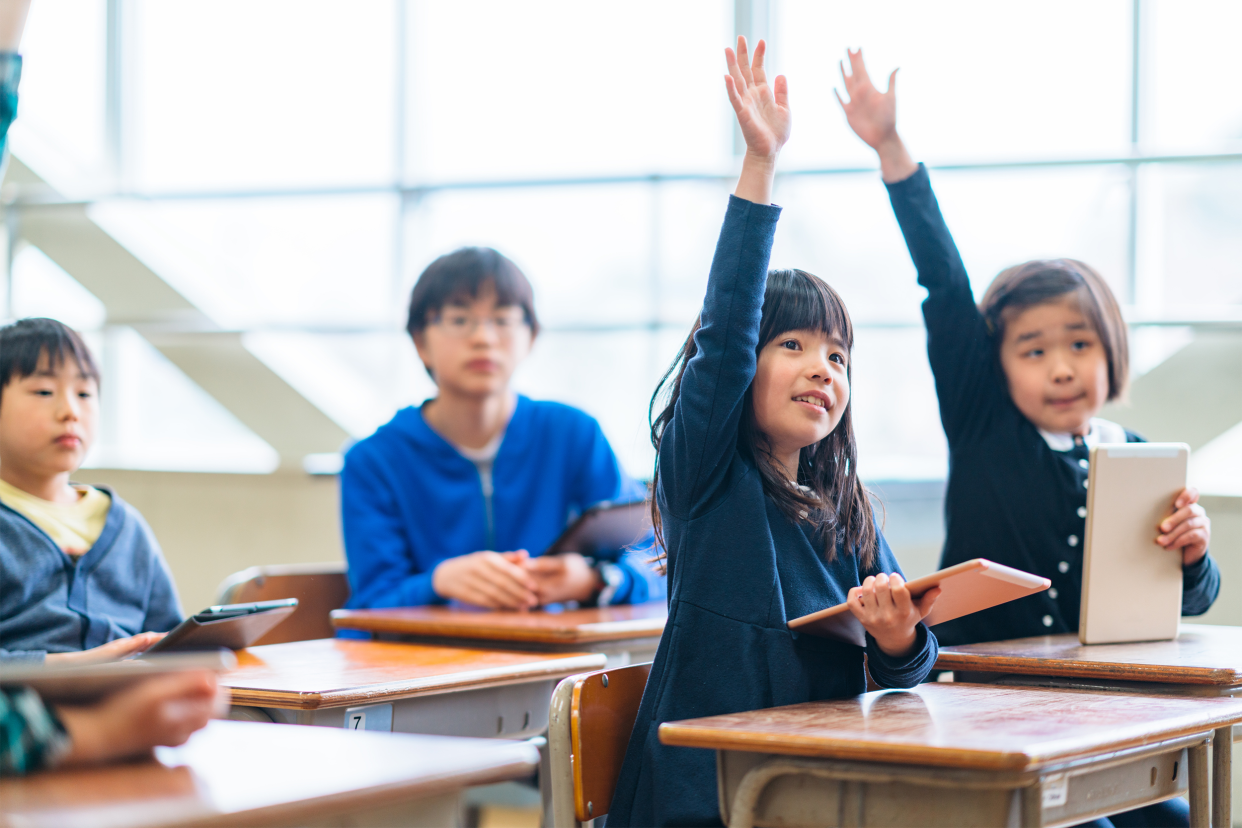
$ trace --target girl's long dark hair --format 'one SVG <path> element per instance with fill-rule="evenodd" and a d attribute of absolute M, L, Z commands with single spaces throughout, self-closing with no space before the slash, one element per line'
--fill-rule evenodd
<path fill-rule="evenodd" d="M 797 483 L 810 491 L 794 489 L 773 461 L 766 438 L 755 426 L 751 386 L 747 391 L 737 448 L 755 463 L 765 492 L 791 521 L 810 523 L 824 542 L 826 560 L 833 561 L 839 542 L 848 554 L 857 554 L 863 569 L 870 568 L 875 558 L 878 541 L 868 493 L 857 475 L 857 449 L 852 423 L 852 405 L 847 405 L 837 426 L 825 439 L 801 449 Z M 796 330 L 811 330 L 840 338 L 848 353 L 853 351 L 853 331 L 850 317 L 840 296 L 822 280 L 802 270 L 770 270 L 764 295 L 757 353 L 780 334 Z M 676 357 L 658 384 L 649 404 L 650 435 L 657 454 L 653 478 L 651 509 L 659 559 L 662 563 L 667 551 L 658 504 L 659 450 L 663 432 L 673 418 L 687 364 L 697 355 L 695 336 L 702 322 L 697 320 Z M 851 377 L 851 358 L 847 362 L 847 377 Z"/>

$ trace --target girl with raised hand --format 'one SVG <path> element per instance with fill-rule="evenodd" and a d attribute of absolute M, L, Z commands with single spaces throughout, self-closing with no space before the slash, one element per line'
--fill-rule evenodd
<path fill-rule="evenodd" d="M 944 643 L 969 643 L 1076 631 L 1079 623 L 1089 450 L 1098 443 L 1142 441 L 1141 437 L 1096 416 L 1106 402 L 1122 396 L 1129 376 L 1126 327 L 1110 289 L 1094 268 L 1073 259 L 1038 260 L 1016 265 L 999 274 L 976 305 L 964 266 L 941 214 L 924 165 L 914 163 L 896 130 L 895 71 L 884 94 L 868 78 L 861 51 L 848 53 L 852 74 L 842 71 L 848 102 L 838 96 L 852 130 L 879 154 L 882 176 L 921 283 L 930 293 L 923 305 L 929 356 L 950 454 L 943 567 L 981 556 L 1052 579 L 1052 589 L 937 626 L 937 635 Z M 1183 569 L 1183 615 L 1199 615 L 1209 608 L 1219 592 L 1220 572 L 1207 553 L 1211 526 L 1193 488 L 1186 488 L 1172 500 L 1169 516 L 1152 529 L 1153 542 L 1181 558 Z M 1131 823 L 1128 815 L 1117 815 L 1115 824 L 1184 824 L 1187 818 Z"/>
<path fill-rule="evenodd" d="M 800 270 L 766 270 L 780 208 L 770 204 L 776 159 L 791 130 L 786 78 L 765 79 L 763 40 L 749 62 L 746 41 L 739 37 L 737 53 L 726 49 L 726 87 L 747 145 L 741 176 L 724 220 L 700 317 L 652 400 L 652 433 L 657 452 L 654 515 L 668 566 L 670 615 L 655 659 L 608 816 L 608 826 L 719 824 L 715 757 L 711 751 L 660 745 L 657 732 L 661 722 L 855 695 L 866 690 L 863 648 L 790 632 L 786 621 L 846 601 L 868 632 L 865 652 L 872 677 L 883 687 L 911 687 L 927 677 L 937 655 L 936 640 L 923 623 L 937 592 L 913 600 L 874 518 L 867 494 L 859 480 L 850 414 L 851 321 L 838 295 L 823 281 Z"/>

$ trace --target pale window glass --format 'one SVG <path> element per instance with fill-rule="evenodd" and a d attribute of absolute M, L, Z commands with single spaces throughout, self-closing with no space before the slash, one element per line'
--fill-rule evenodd
<path fill-rule="evenodd" d="M 114 327 L 86 336 L 102 373 L 99 433 L 96 443 L 86 458 L 85 467 L 207 472 L 268 473 L 276 469 L 280 459 L 275 451 L 131 328 Z"/>
<path fill-rule="evenodd" d="M 247 334 L 242 340 L 246 348 L 355 438 L 367 437 L 403 407 L 418 404 L 435 394 L 435 385 L 419 360 L 411 339 L 404 331 L 393 330 L 369 333 L 325 334 L 301 332 L 259 332 Z"/>
<path fill-rule="evenodd" d="M 1242 163 L 1225 164 L 1165 164 L 1143 170 L 1140 189 L 1142 195 L 1139 239 L 1141 304 L 1147 311 L 1159 310 L 1170 315 L 1211 313 L 1228 305 L 1242 305 L 1242 183 Z"/>
<path fill-rule="evenodd" d="M 558 0 L 520 4 L 505 0 L 459 0 L 455 2 L 420 2 L 408 4 L 407 176 L 414 181 L 549 177 L 711 169 L 728 160 L 732 151 L 731 114 L 723 88 L 723 51 L 732 28 L 732 3 L 715 0 L 639 0 L 619 5 Z"/>
<path fill-rule="evenodd" d="M 1143 20 L 1145 60 L 1143 81 L 1145 93 L 1141 108 L 1143 143 L 1162 148 L 1212 150 L 1228 144 L 1236 152 L 1242 139 L 1242 63 L 1238 59 L 1238 34 L 1242 29 L 1242 3 L 1215 0 L 1143 0 L 1146 13 Z"/>
<path fill-rule="evenodd" d="M 133 144 L 126 149 L 139 190 L 211 190 L 388 182 L 393 179 L 393 118 L 396 34 L 393 2 L 341 3 L 324 0 L 184 0 L 172 3 L 136 0 L 132 65 L 134 103 Z"/>
<path fill-rule="evenodd" d="M 530 357 L 518 370 L 513 384 L 519 391 L 537 399 L 552 399 L 579 407 L 597 419 L 624 468 L 634 477 L 650 479 L 654 458 L 647 425 L 647 406 L 658 379 L 676 352 L 666 346 L 667 337 L 659 337 L 648 330 L 588 332 L 546 332 L 537 342 Z"/>
<path fill-rule="evenodd" d="M 785 0 L 776 4 L 774 70 L 788 74 L 795 117 L 794 133 L 781 161 L 787 168 L 875 165 L 875 154 L 851 133 L 833 94 L 834 87 L 843 91 L 838 64 L 848 48 L 863 48 L 870 74 L 882 91 L 893 68 L 901 67 L 898 77 L 898 125 L 917 158 L 965 160 L 1126 152 L 1129 135 L 1130 2 L 1123 0 L 1052 0 L 1035 5 L 966 0 L 931 3 L 914 0 L 880 3 L 825 3 L 820 0 Z"/>
<path fill-rule="evenodd" d="M 21 46 L 23 61 L 18 117 L 11 130 L 13 153 L 64 192 L 85 193 L 106 187 L 110 173 L 105 134 L 105 3 L 101 0 L 59 0 L 32 4 Z"/>
<path fill-rule="evenodd" d="M 53 318 L 79 331 L 95 330 L 102 327 L 106 318 L 106 309 L 101 301 L 37 248 L 26 243 L 19 251 L 11 264 L 11 306 L 4 315 L 14 318 L 37 317 Z"/>
<path fill-rule="evenodd" d="M 399 316 L 398 299 L 393 295 L 396 195 L 362 195 L 355 196 L 148 201 L 116 201 L 95 205 L 90 216 L 216 322 L 229 329 L 301 326 L 343 328 L 392 324 Z"/>
<path fill-rule="evenodd" d="M 518 264 L 534 286 L 536 307 L 541 322 L 550 326 L 631 324 L 647 320 L 656 312 L 652 303 L 651 204 L 655 193 L 650 185 L 625 185 L 442 191 L 427 196 L 407 213 L 406 237 L 407 283 L 411 287 L 421 271 L 436 257 L 465 245 L 493 246 Z"/>

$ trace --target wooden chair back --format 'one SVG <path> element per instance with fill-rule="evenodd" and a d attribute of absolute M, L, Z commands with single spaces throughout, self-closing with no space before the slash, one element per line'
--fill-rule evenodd
<path fill-rule="evenodd" d="M 344 606 L 350 594 L 345 562 L 252 567 L 230 576 L 220 586 L 217 600 L 222 604 L 228 604 L 291 598 L 299 599 L 298 608 L 286 619 L 256 641 L 255 645 L 271 644 L 334 637 L 335 631 L 330 620 L 330 612 Z"/>
<path fill-rule="evenodd" d="M 549 732 L 554 824 L 559 828 L 575 828 L 578 824 L 601 816 L 608 811 L 651 667 L 649 663 L 581 674 L 564 679 L 557 688 L 552 703 Z"/>

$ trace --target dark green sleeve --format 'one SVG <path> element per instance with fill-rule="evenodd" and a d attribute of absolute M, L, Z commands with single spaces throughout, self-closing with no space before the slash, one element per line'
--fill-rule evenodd
<path fill-rule="evenodd" d="M 26 687 L 0 689 L 0 775 L 23 775 L 52 765 L 68 747 L 69 739 L 64 727 L 51 709 L 46 706 L 35 691 Z"/>

